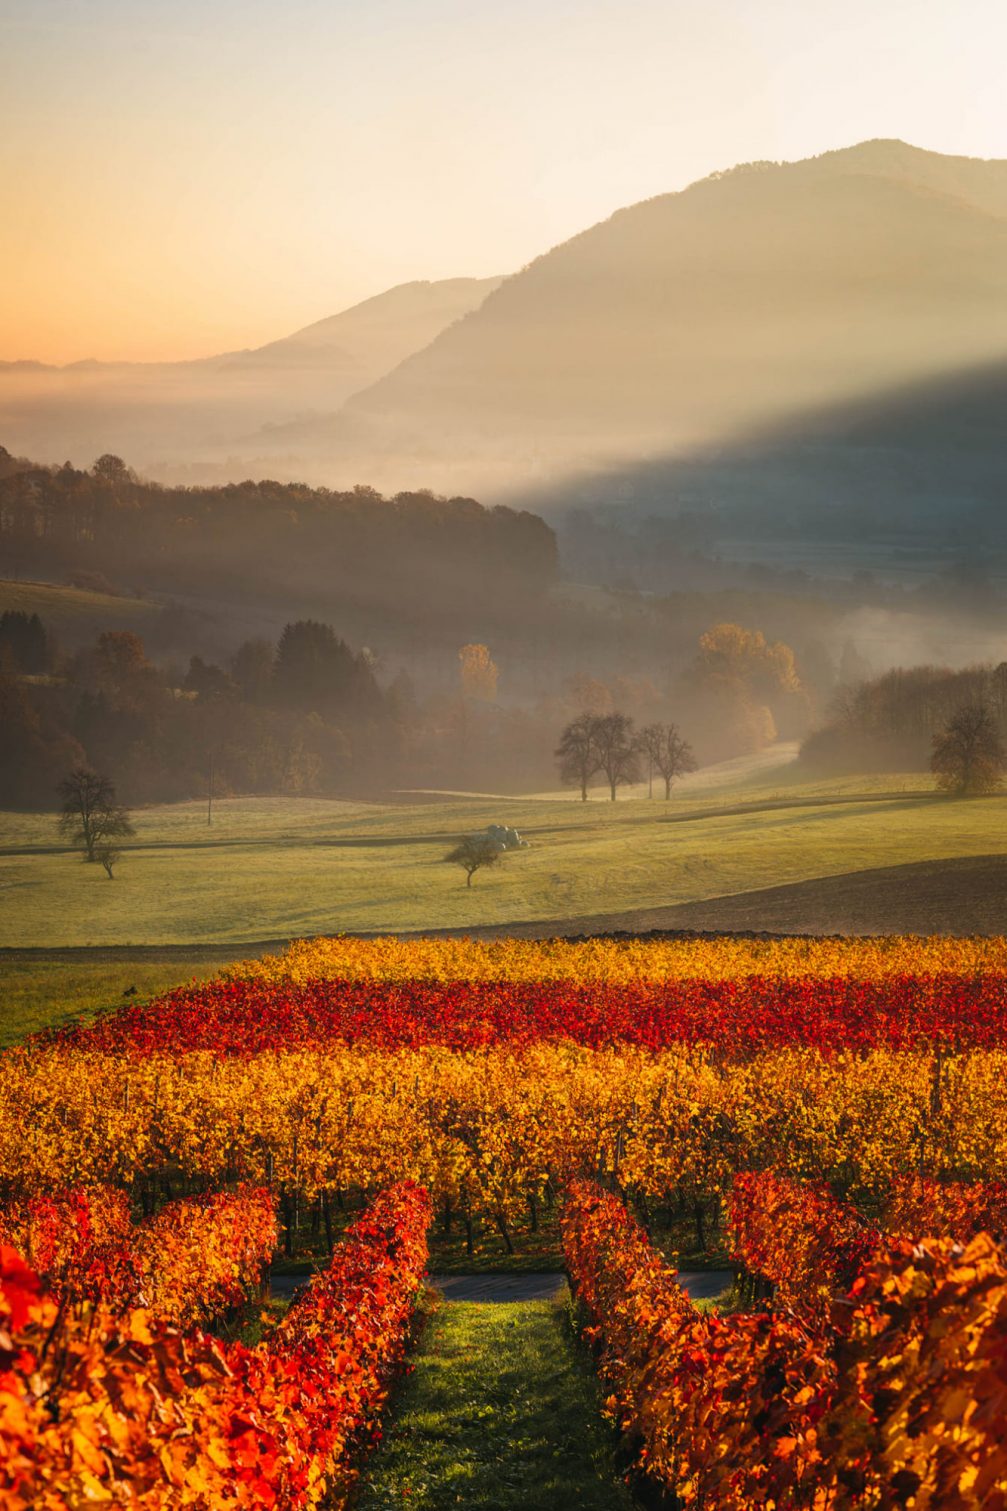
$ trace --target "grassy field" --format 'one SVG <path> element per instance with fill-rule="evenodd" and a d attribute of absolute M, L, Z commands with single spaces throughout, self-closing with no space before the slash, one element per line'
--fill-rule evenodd
<path fill-rule="evenodd" d="M 448 799 L 409 804 L 370 805 L 306 799 L 234 799 L 217 804 L 212 828 L 207 827 L 203 804 L 188 803 L 137 811 L 136 836 L 124 853 L 114 881 L 60 845 L 51 815 L 0 814 L 0 946 L 20 948 L 131 944 L 244 945 L 318 933 L 464 929 L 665 907 L 875 867 L 982 854 L 1007 854 L 1007 797 L 960 802 L 934 797 L 924 779 L 787 784 L 775 773 L 763 783 L 664 801 L 622 798 L 615 805 L 596 798 L 586 804 L 555 799 Z M 516 825 L 532 843 L 465 887 L 462 873 L 442 860 L 450 844 L 460 835 L 500 820 Z"/>
<path fill-rule="evenodd" d="M 132 629 L 142 634 L 144 626 L 161 612 L 161 605 L 147 600 L 95 592 L 48 583 L 0 579 L 0 613 L 8 610 L 30 614 L 37 613 L 58 638 L 78 643 L 81 639 L 106 629 Z"/>
<path fill-rule="evenodd" d="M 421 1511 L 463 1507 L 468 1511 L 508 1511 L 512 1508 L 577 1508 L 581 1511 L 630 1511 L 633 1502 L 616 1474 L 611 1439 L 600 1415 L 598 1386 L 574 1340 L 564 1306 L 550 1301 L 488 1304 L 450 1303 L 442 1306 L 428 1322 L 384 1442 L 369 1465 L 357 1503 L 359 1511 L 385 1511 L 407 1505 Z"/>
<path fill-rule="evenodd" d="M 5 1047 L 44 1027 L 59 1027 L 123 1004 L 126 992 L 135 987 L 131 1000 L 142 1000 L 194 979 L 204 979 L 216 973 L 236 952 L 228 949 L 187 947 L 126 950 L 0 951 L 0 1047 Z"/>

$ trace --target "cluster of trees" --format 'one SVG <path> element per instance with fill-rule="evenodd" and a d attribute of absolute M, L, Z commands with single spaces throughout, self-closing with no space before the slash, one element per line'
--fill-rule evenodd
<path fill-rule="evenodd" d="M 696 763 L 691 747 L 681 736 L 675 724 L 651 724 L 638 731 L 634 731 L 634 721 L 624 713 L 613 712 L 602 715 L 585 713 L 570 721 L 562 732 L 555 754 L 563 784 L 579 787 L 582 802 L 587 800 L 589 787 L 596 778 L 603 778 L 614 803 L 619 786 L 640 781 L 644 762 L 651 781 L 655 772 L 664 781 L 665 800 L 670 799 L 672 785 L 678 777 L 696 769 Z"/>
<path fill-rule="evenodd" d="M 781 641 L 770 642 L 760 630 L 729 622 L 718 623 L 700 636 L 698 653 L 682 680 L 682 695 L 689 707 L 690 721 L 725 732 L 733 752 L 754 751 L 778 739 L 797 739 L 806 732 L 811 714 L 811 697 L 801 678 L 793 648 Z"/>
<path fill-rule="evenodd" d="M 704 633 L 691 665 L 661 686 L 646 676 L 577 675 L 538 697 L 515 694 L 509 658 L 501 669 L 487 644 L 472 639 L 444 651 L 439 684 L 420 693 L 409 674 L 368 649 L 352 647 L 330 624 L 309 617 L 289 622 L 277 639 L 249 638 L 223 658 L 197 654 L 180 663 L 153 659 L 136 632 L 108 629 L 76 651 L 63 654 L 38 616 L 9 612 L 0 619 L 0 715 L 6 736 L 0 747 L 0 802 L 7 806 L 48 808 L 54 788 L 68 770 L 82 765 L 106 773 L 130 805 L 231 793 L 269 793 L 384 796 L 390 789 L 431 787 L 510 791 L 533 790 L 550 781 L 558 757 L 565 779 L 583 789 L 603 779 L 613 796 L 620 785 L 646 777 L 670 787 L 695 761 L 695 729 L 704 759 L 753 749 L 776 733 L 788 710 L 805 698 L 789 648 L 729 622 Z M 691 730 L 688 745 L 668 716 L 675 712 Z M 556 728 L 565 730 L 556 753 Z"/>
<path fill-rule="evenodd" d="M 794 650 L 783 641 L 769 641 L 762 632 L 731 621 L 721 621 L 698 634 L 695 652 L 676 675 L 668 678 L 663 692 L 655 677 L 622 675 L 606 681 L 596 676 L 579 676 L 569 681 L 571 699 L 586 715 L 608 716 L 620 711 L 641 727 L 665 720 L 672 710 L 689 729 L 692 746 L 703 763 L 753 753 L 779 739 L 799 739 L 809 728 L 814 698 L 800 675 Z M 661 772 L 656 749 L 647 759 L 649 770 Z"/>
<path fill-rule="evenodd" d="M 556 726 L 592 699 L 606 704 L 618 693 L 650 697 L 647 686 L 576 678 L 560 695 L 531 705 L 497 697 L 499 671 L 487 645 L 470 641 L 444 658 L 454 674 L 454 687 L 421 698 L 403 671 L 392 675 L 368 649 L 354 649 L 328 624 L 311 619 L 289 622 L 276 641 L 249 639 L 219 662 L 194 654 L 185 665 L 156 663 L 134 631 L 106 630 L 74 654 L 57 654 L 52 637 L 32 616 L 6 615 L 4 622 L 5 659 L 0 665 L 0 806 L 47 809 L 66 772 L 83 767 L 103 773 L 129 805 L 240 794 L 383 796 L 392 788 L 435 786 L 526 790 L 549 780 Z"/>
<path fill-rule="evenodd" d="M 382 778 L 395 754 L 395 687 L 382 692 L 367 653 L 352 651 L 330 626 L 310 620 L 288 624 L 277 642 L 248 641 L 222 666 L 193 656 L 186 671 L 150 662 L 141 638 L 129 631 L 105 631 L 93 644 L 56 664 L 44 678 L 0 672 L 0 722 L 5 730 L 0 750 L 0 790 L 6 805 L 46 808 L 51 804 L 53 790 L 69 769 L 86 768 L 106 773 L 132 804 L 204 796 L 212 769 L 217 792 L 332 792 L 354 783 L 369 788 Z"/>
<path fill-rule="evenodd" d="M 978 717 L 977 735 L 991 733 L 1001 740 L 1007 738 L 1007 663 L 955 670 L 929 665 L 894 669 L 880 676 L 842 686 L 832 702 L 826 722 L 802 743 L 801 760 L 814 770 L 830 774 L 876 771 L 925 771 L 931 768 L 936 741 Z"/>
<path fill-rule="evenodd" d="M 0 616 L 0 672 L 28 675 L 45 674 L 49 669 L 54 656 L 54 648 L 43 624 L 37 613 L 30 614 L 20 611 L 5 611 Z"/>
<path fill-rule="evenodd" d="M 57 582 L 68 574 L 93 586 L 271 604 L 281 609 L 340 601 L 362 631 L 361 616 L 379 616 L 401 628 L 421 622 L 427 635 L 458 633 L 458 626 L 477 612 L 484 620 L 540 596 L 558 577 L 555 533 L 538 515 L 501 506 L 486 509 L 472 498 L 442 498 L 427 492 L 403 493 L 389 499 L 366 486 L 343 492 L 267 480 L 216 487 L 165 487 L 138 479 L 119 457 L 103 455 L 89 471 L 39 466 L 13 457 L 0 446 L 0 576 L 34 576 Z"/>

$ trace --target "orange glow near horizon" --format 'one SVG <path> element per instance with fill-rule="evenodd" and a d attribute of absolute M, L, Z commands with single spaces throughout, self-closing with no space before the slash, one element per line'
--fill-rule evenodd
<path fill-rule="evenodd" d="M 977 0 L 967 17 L 949 0 L 827 0 L 817 7 L 781 0 L 754 7 L 737 0 L 642 0 L 630 17 L 617 0 L 516 0 L 508 10 L 456 0 L 292 0 L 282 13 L 262 0 L 90 0 L 34 0 L 29 8 L 0 0 L 0 42 L 6 63 L 0 146 L 6 200 L 0 250 L 0 360 L 179 359 L 261 344 L 403 281 L 506 273 L 620 207 L 744 160 L 800 157 L 874 136 L 897 136 L 940 151 L 1007 157 L 999 72 L 1007 37 L 1007 16 L 995 0 Z"/>

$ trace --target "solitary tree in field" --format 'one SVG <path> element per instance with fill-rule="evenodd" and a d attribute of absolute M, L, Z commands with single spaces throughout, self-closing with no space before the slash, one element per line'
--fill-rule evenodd
<path fill-rule="evenodd" d="M 1000 786 L 1007 763 L 1007 755 L 997 724 L 986 705 L 976 704 L 961 708 L 934 738 L 930 769 L 936 774 L 938 789 L 952 794 L 966 796 L 993 792 Z"/>
<path fill-rule="evenodd" d="M 579 786 L 582 801 L 587 801 L 588 784 L 599 769 L 598 753 L 594 737 L 594 727 L 597 722 L 596 716 L 585 713 L 570 722 L 563 731 L 555 755 L 559 765 L 561 779 L 567 786 Z"/>
<path fill-rule="evenodd" d="M 637 781 L 639 776 L 638 759 L 638 749 L 633 733 L 633 721 L 628 715 L 613 713 L 593 720 L 593 736 L 597 759 L 597 770 L 603 774 L 609 787 L 611 800 L 616 801 L 617 786 Z"/>
<path fill-rule="evenodd" d="M 74 845 L 83 849 L 85 862 L 100 860 L 99 849 L 112 846 L 114 840 L 132 835 L 134 831 L 127 810 L 116 801 L 115 788 L 109 780 L 89 768 L 81 766 L 74 769 L 59 787 L 62 806 L 58 819 L 59 832 Z"/>
<path fill-rule="evenodd" d="M 445 858 L 448 862 L 459 865 L 466 872 L 466 886 L 471 887 L 473 875 L 480 869 L 495 865 L 500 859 L 502 853 L 499 846 L 487 836 L 479 835 L 470 835 L 461 840 L 449 853 Z"/>
<path fill-rule="evenodd" d="M 104 843 L 97 848 L 95 858 L 104 868 L 109 879 L 114 879 L 114 868 L 121 856 L 121 851 L 111 843 Z"/>
<path fill-rule="evenodd" d="M 678 777 L 696 769 L 696 762 L 690 745 L 681 736 L 676 725 L 672 723 L 668 725 L 654 724 L 647 726 L 640 731 L 638 737 L 638 747 L 642 755 L 648 762 L 651 771 L 656 771 L 665 781 L 665 801 L 669 800 L 673 783 Z"/>

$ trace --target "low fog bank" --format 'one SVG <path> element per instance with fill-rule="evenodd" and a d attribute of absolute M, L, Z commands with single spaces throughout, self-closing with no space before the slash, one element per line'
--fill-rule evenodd
<path fill-rule="evenodd" d="M 146 476 L 167 483 L 228 483 L 256 476 L 333 485 L 346 469 L 329 465 L 321 476 L 273 438 L 285 425 L 310 422 L 338 410 L 353 393 L 370 385 L 483 301 L 502 280 L 458 278 L 405 283 L 264 346 L 192 361 L 133 363 L 81 361 L 60 368 L 32 361 L 0 361 L 0 436 L 9 448 L 44 463 L 89 468 L 97 456 L 109 452 L 129 457 Z M 369 472 L 366 467 L 347 476 L 340 486 L 351 487 Z M 415 486 L 415 471 L 396 484 L 395 489 Z M 380 481 L 372 469 L 368 481 Z"/>
<path fill-rule="evenodd" d="M 48 468 L 0 453 L 0 669 L 7 748 L 0 772 L 0 801 L 44 806 L 66 764 L 85 759 L 113 775 L 131 802 L 201 796 L 212 760 L 219 791 L 376 796 L 407 787 L 498 792 L 555 790 L 557 744 L 571 720 L 623 716 L 629 742 L 649 726 L 673 727 L 700 766 L 755 755 L 783 742 L 803 742 L 803 762 L 827 771 L 925 768 L 927 742 L 968 686 L 948 678 L 955 669 L 1007 663 L 1007 579 L 969 555 L 909 576 L 871 572 L 848 560 L 839 576 L 726 560 L 701 535 L 668 536 L 660 589 L 644 589 L 602 551 L 611 535 L 555 531 L 536 513 L 419 491 L 386 497 L 369 487 L 341 493 L 269 481 L 169 489 L 142 480 L 117 456 L 106 454 L 90 469 Z M 932 666 L 927 717 L 893 742 L 850 725 L 851 692 L 898 668 Z M 579 549 L 598 565 L 596 580 L 572 578 L 568 551 Z"/>

